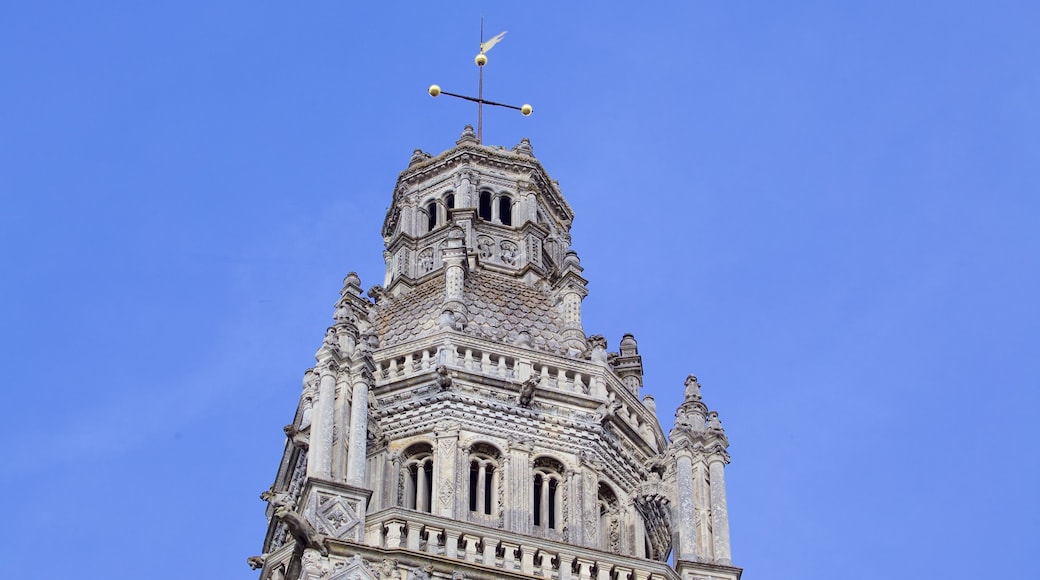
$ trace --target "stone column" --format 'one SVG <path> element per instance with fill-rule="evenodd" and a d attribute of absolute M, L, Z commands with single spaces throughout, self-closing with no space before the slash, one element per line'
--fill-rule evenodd
<path fill-rule="evenodd" d="M 569 510 L 565 524 L 569 532 L 569 541 L 576 545 L 583 545 L 584 533 L 582 521 L 583 506 L 583 480 L 581 471 L 574 469 L 568 468 L 565 474 L 564 484 L 566 488 L 566 494 Z"/>
<path fill-rule="evenodd" d="M 695 505 L 694 518 L 697 534 L 697 555 L 700 561 L 710 562 L 713 558 L 713 548 L 711 519 L 710 490 L 707 468 L 702 456 L 698 456 L 695 461 L 694 466 Z"/>
<path fill-rule="evenodd" d="M 508 474 L 506 482 L 505 519 L 506 528 L 512 531 L 525 534 L 530 534 L 533 516 L 533 473 L 530 455 L 531 449 L 527 444 L 520 442 L 512 442 L 508 448 Z"/>
<path fill-rule="evenodd" d="M 584 351 L 587 346 L 585 334 L 582 326 L 581 311 L 581 302 L 588 292 L 586 288 L 587 282 L 581 275 L 583 269 L 575 252 L 571 251 L 566 254 L 563 264 L 563 275 L 557 287 L 562 296 L 563 337 L 569 349 L 577 351 Z"/>
<path fill-rule="evenodd" d="M 447 234 L 447 245 L 441 254 L 444 265 L 445 284 L 444 297 L 441 309 L 440 326 L 448 330 L 454 330 L 460 325 L 465 324 L 466 318 L 466 308 L 464 302 L 464 287 L 467 263 L 467 250 L 464 244 L 465 233 L 461 227 L 453 226 Z"/>
<path fill-rule="evenodd" d="M 673 517 L 678 529 L 678 544 L 676 548 L 676 559 L 696 561 L 697 557 L 696 541 L 697 533 L 694 516 L 696 507 L 695 491 L 693 477 L 693 464 L 692 457 L 686 452 L 677 454 L 676 461 L 677 497 L 676 512 Z"/>
<path fill-rule="evenodd" d="M 352 372 L 353 384 L 347 458 L 346 484 L 363 488 L 366 482 L 368 413 L 368 401 L 369 385 L 372 379 L 371 371 L 366 364 L 356 364 Z"/>
<path fill-rule="evenodd" d="M 332 457 L 335 402 L 335 388 L 337 377 L 337 367 L 335 362 L 328 358 L 319 363 L 320 380 L 318 394 L 318 399 L 315 404 L 309 440 L 308 475 L 328 479 L 332 479 Z"/>
<path fill-rule="evenodd" d="M 447 424 L 444 429 L 436 431 L 436 455 L 434 463 L 433 498 L 434 505 L 430 506 L 430 512 L 448 518 L 455 518 L 454 510 L 456 493 L 456 475 L 459 434 L 458 424 Z"/>
<path fill-rule="evenodd" d="M 724 468 L 725 462 L 723 457 L 716 455 L 709 459 L 710 496 L 714 557 L 716 563 L 726 565 L 732 565 L 729 534 L 724 475 Z"/>
<path fill-rule="evenodd" d="M 333 450 L 332 470 L 335 481 L 344 481 L 346 474 L 346 465 L 347 445 L 351 408 L 351 398 L 350 379 L 347 373 L 339 373 L 336 383 L 336 395 Z"/>

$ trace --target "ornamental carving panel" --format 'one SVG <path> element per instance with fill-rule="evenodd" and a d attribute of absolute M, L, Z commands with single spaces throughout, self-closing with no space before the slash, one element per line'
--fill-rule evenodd
<path fill-rule="evenodd" d="M 500 258 L 502 262 L 508 265 L 515 266 L 518 262 L 518 257 L 519 249 L 516 244 L 507 240 L 503 240 L 500 245 Z"/>
<path fill-rule="evenodd" d="M 489 260 L 493 258 L 495 245 L 493 239 L 488 236 L 479 236 L 477 239 L 477 253 L 481 260 Z"/>
<path fill-rule="evenodd" d="M 433 249 L 431 248 L 425 248 L 418 254 L 417 261 L 417 274 L 420 276 L 432 271 L 434 266 Z"/>
<path fill-rule="evenodd" d="M 317 496 L 316 517 L 317 521 L 316 529 L 334 538 L 360 539 L 357 527 L 361 520 L 358 514 L 359 505 L 354 501 L 333 495 L 319 492 Z"/>

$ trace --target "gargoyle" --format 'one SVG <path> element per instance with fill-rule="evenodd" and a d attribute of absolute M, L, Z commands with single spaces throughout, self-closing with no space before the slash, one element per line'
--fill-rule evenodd
<path fill-rule="evenodd" d="M 523 407 L 530 407 L 534 394 L 539 382 L 538 378 L 532 376 L 522 383 L 519 389 L 517 403 Z"/>
<path fill-rule="evenodd" d="M 452 379 L 446 366 L 441 365 L 436 368 L 437 378 L 437 384 L 441 390 L 449 390 L 452 384 Z"/>
<path fill-rule="evenodd" d="M 279 508 L 286 508 L 290 510 L 295 509 L 295 502 L 290 493 L 286 491 L 280 492 L 275 492 L 271 489 L 270 489 L 260 493 L 260 499 L 264 500 L 273 508 L 277 511 Z"/>
<path fill-rule="evenodd" d="M 326 543 L 327 536 L 318 532 L 307 520 L 294 511 L 292 511 L 286 507 L 280 507 L 274 512 L 274 517 L 282 521 L 296 541 L 298 547 L 302 546 L 305 549 L 313 549 L 319 551 L 323 556 L 327 556 L 329 552 Z"/>
<path fill-rule="evenodd" d="M 253 556 L 248 558 L 247 563 L 252 570 L 256 570 L 262 568 L 269 554 L 261 554 L 263 555 Z"/>
<path fill-rule="evenodd" d="M 283 430 L 294 446 L 301 449 L 306 450 L 309 448 L 309 433 L 299 429 L 293 424 L 288 424 L 283 427 Z"/>
<path fill-rule="evenodd" d="M 596 411 L 597 422 L 600 424 L 606 423 L 610 417 L 615 415 L 622 405 L 619 401 L 607 401 L 599 406 Z"/>

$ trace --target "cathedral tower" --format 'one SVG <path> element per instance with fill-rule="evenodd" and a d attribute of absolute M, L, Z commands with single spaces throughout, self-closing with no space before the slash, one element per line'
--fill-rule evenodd
<path fill-rule="evenodd" d="M 453 148 L 435 157 L 417 150 L 398 179 L 383 227 L 386 278 L 363 296 L 359 276 L 348 273 L 313 368 L 304 373 L 302 395 L 293 422 L 286 426 L 287 444 L 274 484 L 264 494 L 269 524 L 261 555 L 249 559 L 262 580 L 490 578 L 532 578 L 622 580 L 706 579 L 737 580 L 742 572 L 731 563 L 724 477 L 728 443 L 717 414 L 704 405 L 696 377 L 689 376 L 670 436 L 662 433 L 652 396 L 641 397 L 642 363 L 635 337 L 626 334 L 613 354 L 602 336 L 585 335 L 580 305 L 587 292 L 578 255 L 569 248 L 573 212 L 525 139 L 511 150 L 481 145 L 469 126 Z"/>

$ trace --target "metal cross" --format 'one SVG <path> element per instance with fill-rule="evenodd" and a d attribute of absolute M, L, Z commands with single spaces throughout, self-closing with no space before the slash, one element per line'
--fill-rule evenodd
<path fill-rule="evenodd" d="M 492 105 L 520 111 L 523 116 L 529 116 L 533 111 L 531 105 L 525 104 L 519 107 L 483 99 L 483 67 L 489 62 L 486 53 L 501 40 L 507 32 L 501 33 L 484 42 L 483 37 L 483 19 L 481 19 L 479 54 L 473 59 L 479 70 L 478 96 L 476 98 L 459 94 L 443 91 L 439 85 L 434 84 L 429 87 L 428 92 L 433 98 L 442 94 L 478 103 L 478 115 L 477 142 L 482 143 L 482 122 L 483 104 Z"/>

